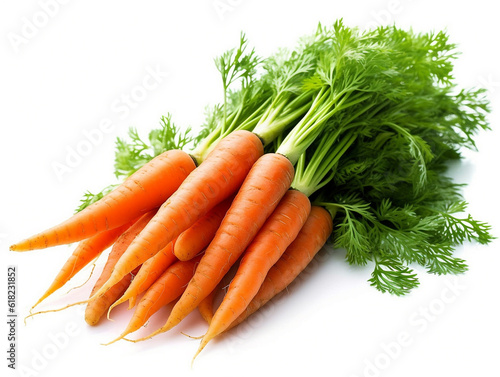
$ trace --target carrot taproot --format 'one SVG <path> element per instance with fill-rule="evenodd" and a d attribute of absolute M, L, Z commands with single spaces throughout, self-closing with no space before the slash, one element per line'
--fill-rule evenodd
<path fill-rule="evenodd" d="M 126 289 L 131 280 L 131 275 L 129 274 L 121 279 L 113 287 L 107 294 L 102 296 L 93 298 L 93 294 L 106 282 L 111 274 L 114 267 L 119 259 L 133 240 L 153 217 L 156 212 L 156 209 L 145 214 L 138 220 L 125 232 L 118 238 L 109 254 L 100 276 L 94 286 L 90 295 L 85 312 L 85 320 L 90 325 L 96 325 L 109 307 Z"/>
<path fill-rule="evenodd" d="M 332 213 L 319 206 L 312 206 L 309 216 L 296 238 L 288 247 L 279 260 L 271 267 L 258 292 L 249 303 L 244 312 L 239 315 L 229 326 L 226 331 L 236 326 L 244 321 L 263 306 L 274 297 L 288 287 L 307 266 L 318 252 L 324 245 L 328 239 L 333 229 Z"/>
<path fill-rule="evenodd" d="M 109 320 L 109 315 L 112 309 L 120 304 L 137 296 L 148 289 L 167 268 L 177 260 L 173 252 L 175 242 L 171 242 L 157 254 L 142 264 L 142 265 L 131 284 L 120 298 L 109 307 L 108 314 L 108 318 Z M 132 301 L 129 305 L 129 310 L 134 306 Z"/>
<path fill-rule="evenodd" d="M 201 258 L 201 255 L 186 261 L 178 261 L 171 265 L 151 286 L 146 292 L 139 302 L 135 311 L 127 327 L 121 335 L 106 345 L 108 345 L 122 339 L 129 334 L 141 328 L 154 313 L 164 306 L 170 303 L 180 296 L 184 290 L 187 284 L 194 274 L 195 269 Z"/>
<path fill-rule="evenodd" d="M 84 267 L 99 256 L 102 252 L 111 246 L 118 238 L 125 231 L 133 224 L 129 223 L 122 226 L 106 231 L 100 233 L 90 238 L 84 240 L 80 242 L 63 266 L 58 274 L 48 289 L 32 307 L 31 310 L 53 293 L 63 286 Z"/>
<path fill-rule="evenodd" d="M 205 249 L 212 240 L 234 198 L 233 195 L 216 206 L 189 228 L 180 234 L 175 243 L 174 248 L 174 255 L 180 260 L 189 260 L 198 254 L 201 250 Z"/>
<path fill-rule="evenodd" d="M 170 150 L 154 158 L 125 180 L 122 184 L 95 203 L 89 206 L 58 225 L 10 246 L 11 251 L 25 251 L 50 247 L 79 241 L 90 237 L 100 232 L 118 227 L 129 222 L 154 208 L 158 207 L 173 194 L 184 180 L 195 167 L 193 159 L 185 152 L 178 150 Z"/>
<path fill-rule="evenodd" d="M 289 188 L 293 178 L 294 172 L 292 164 L 283 156 L 270 153 L 261 157 L 253 166 L 225 216 L 213 240 L 206 250 L 194 275 L 183 294 L 174 307 L 164 326 L 147 337 L 139 340 L 144 340 L 158 334 L 169 330 L 175 326 L 193 310 L 197 307 L 202 300 L 213 290 L 250 243 Z"/>
<path fill-rule="evenodd" d="M 274 211 L 267 220 L 259 232 L 245 251 L 236 274 L 231 283 L 223 300 L 212 319 L 208 330 L 201 342 L 195 357 L 202 351 L 209 341 L 227 329 L 232 322 L 245 310 L 248 304 L 258 292 L 269 270 L 279 259 L 298 234 L 307 219 L 311 209 L 311 205 L 307 196 L 298 190 L 288 190 Z"/>
<path fill-rule="evenodd" d="M 101 295 L 128 273 L 154 255 L 202 217 L 211 209 L 235 192 L 241 185 L 255 161 L 263 154 L 263 146 L 259 137 L 248 131 L 239 130 L 232 133 L 220 141 L 207 157 L 186 179 L 179 188 L 160 208 L 157 214 L 138 237 L 134 240 L 126 252 L 117 264 L 110 278 L 96 294 Z"/>

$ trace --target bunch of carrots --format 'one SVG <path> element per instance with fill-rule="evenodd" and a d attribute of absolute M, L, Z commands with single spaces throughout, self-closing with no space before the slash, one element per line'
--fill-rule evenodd
<path fill-rule="evenodd" d="M 257 57 L 242 34 L 239 46 L 215 59 L 223 84 L 223 102 L 211 110 L 203 128 L 195 138 L 189 128 L 184 134 L 172 124 L 170 116 L 162 118 L 161 128 L 151 131 L 148 145 L 131 129 L 131 143 L 119 138 L 115 165 L 118 176 L 126 177 L 121 184 L 109 186 L 99 194 L 87 194 L 78 212 L 59 225 L 12 245 L 11 250 L 24 251 L 80 242 L 37 305 L 57 290 L 107 249 L 111 248 L 105 266 L 86 303 L 85 321 L 92 326 L 122 302 L 135 309 L 129 324 L 116 341 L 141 328 L 161 307 L 177 300 L 163 326 L 146 338 L 172 329 L 197 307 L 209 325 L 196 354 L 212 339 L 239 324 L 291 284 L 327 242 L 345 249 L 349 264 L 375 264 L 370 283 L 383 292 L 403 295 L 419 284 L 408 264 L 417 263 L 438 274 L 464 272 L 467 264 L 452 255 L 455 246 L 466 241 L 491 242 L 489 225 L 469 217 L 454 216 L 467 208 L 460 194 L 460 186 L 444 175 L 448 161 L 460 158 L 461 147 L 475 148 L 474 137 L 480 129 L 489 129 L 485 118 L 489 108 L 482 89 L 457 91 L 452 76 L 455 47 L 444 33 L 419 34 L 389 26 L 361 32 L 338 21 L 331 27 L 319 26 L 315 33 L 300 40 L 294 50 L 282 50 L 268 58 Z M 214 298 L 230 278 L 230 284 L 219 306 L 214 310 Z M 234 264 L 236 271 L 233 277 L 229 272 Z"/>

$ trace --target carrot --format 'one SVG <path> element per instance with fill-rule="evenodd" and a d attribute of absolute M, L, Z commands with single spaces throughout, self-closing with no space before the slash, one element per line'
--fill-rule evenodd
<path fill-rule="evenodd" d="M 42 302 L 46 298 L 64 285 L 85 266 L 100 255 L 105 250 L 111 246 L 126 229 L 130 227 L 131 222 L 120 227 L 102 232 L 88 239 L 81 241 L 70 257 L 65 263 L 60 271 L 48 289 L 38 301 L 33 305 L 32 309 Z"/>
<path fill-rule="evenodd" d="M 250 302 L 244 312 L 239 315 L 229 326 L 226 331 L 236 326 L 241 323 L 279 293 L 292 283 L 311 261 L 317 253 L 324 245 L 331 233 L 333 229 L 332 215 L 322 207 L 312 206 L 310 214 L 307 220 L 294 241 L 290 245 L 273 267 L 269 271 L 259 290 Z"/>
<path fill-rule="evenodd" d="M 100 275 L 93 288 L 89 299 L 87 305 L 85 313 L 85 320 L 90 325 L 96 325 L 99 320 L 109 307 L 126 289 L 131 280 L 131 275 L 126 276 L 117 283 L 113 287 L 107 294 L 96 298 L 92 298 L 93 294 L 108 280 L 116 263 L 123 254 L 132 241 L 148 223 L 157 211 L 153 210 L 144 215 L 136 222 L 124 233 L 118 239 L 114 245 L 109 255 L 106 263 Z"/>
<path fill-rule="evenodd" d="M 108 344 L 113 343 L 123 338 L 127 335 L 137 330 L 146 323 L 149 318 L 161 308 L 173 301 L 181 295 L 184 290 L 186 285 L 193 276 L 195 269 L 201 258 L 201 255 L 188 261 L 179 261 L 171 265 L 146 292 L 140 301 L 135 311 L 133 316 L 124 332 L 117 338 Z"/>
<path fill-rule="evenodd" d="M 237 269 L 238 260 L 232 267 L 225 275 L 218 285 L 206 298 L 202 300 L 198 306 L 198 310 L 203 319 L 210 325 L 212 319 L 214 314 L 214 303 L 220 293 L 225 293 L 231 281 L 234 277 Z M 198 337 L 196 338 L 200 339 L 203 337 Z"/>
<path fill-rule="evenodd" d="M 259 138 L 251 132 L 245 131 L 237 131 L 222 139 L 202 163 L 186 179 L 179 188 L 161 207 L 157 214 L 130 246 L 126 252 L 116 265 L 111 277 L 95 295 L 99 295 L 103 293 L 136 267 L 150 258 L 198 220 L 214 207 L 235 192 L 244 180 L 252 166 L 263 152 L 263 146 Z"/>
<path fill-rule="evenodd" d="M 147 290 L 168 267 L 177 260 L 177 259 L 173 253 L 174 243 L 176 242 L 172 242 L 153 257 L 143 263 L 140 269 L 132 282 L 120 299 L 113 303 L 108 310 L 108 320 L 109 318 L 109 314 L 114 307 L 134 297 L 136 297 L 141 293 Z M 129 310 L 133 307 L 133 302 L 129 302 Z"/>
<path fill-rule="evenodd" d="M 311 205 L 307 196 L 299 191 L 290 189 L 285 195 L 252 242 L 245 251 L 239 267 L 221 304 L 215 314 L 195 356 L 200 353 L 209 341 L 224 331 L 246 308 L 248 304 L 257 293 L 269 270 L 279 259 L 287 248 L 297 236 L 305 222 L 311 210 Z"/>
<path fill-rule="evenodd" d="M 210 325 L 212 321 L 214 314 L 213 303 L 215 296 L 218 291 L 218 289 L 214 289 L 211 293 L 202 300 L 198 306 L 198 310 L 203 319 L 207 322 L 208 325 Z"/>
<path fill-rule="evenodd" d="M 135 273 L 138 273 L 139 267 L 132 272 L 123 278 L 103 295 L 90 300 L 87 304 L 85 312 L 85 320 L 89 325 L 94 326 L 98 324 L 100 320 L 105 314 L 109 309 L 110 305 L 117 299 L 126 291 L 134 277 Z M 95 287 L 99 287 L 97 284 Z"/>
<path fill-rule="evenodd" d="M 179 235 L 175 243 L 174 250 L 176 257 L 180 260 L 189 260 L 198 254 L 201 250 L 205 249 L 212 240 L 234 198 L 233 195 L 216 206 L 192 226 Z"/>
<path fill-rule="evenodd" d="M 16 251 L 24 251 L 45 248 L 75 242 L 92 236 L 100 232 L 118 227 L 129 222 L 152 209 L 158 207 L 177 190 L 181 183 L 195 168 L 194 160 L 187 154 L 179 150 L 170 150 L 158 156 L 149 162 L 128 178 L 119 186 L 100 200 L 56 226 L 11 246 L 10 249 Z"/>
<path fill-rule="evenodd" d="M 266 154 L 257 161 L 250 171 L 222 222 L 213 240 L 207 249 L 198 266 L 196 272 L 185 291 L 174 307 L 167 321 L 163 327 L 153 333 L 149 337 L 169 330 L 177 324 L 199 305 L 202 300 L 213 290 L 250 243 L 279 202 L 288 189 L 293 178 L 293 166 L 286 158 L 277 154 Z"/>

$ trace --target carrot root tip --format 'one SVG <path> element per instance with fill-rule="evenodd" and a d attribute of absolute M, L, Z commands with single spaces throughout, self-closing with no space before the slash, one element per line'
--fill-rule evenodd
<path fill-rule="evenodd" d="M 111 341 L 107 343 L 101 343 L 101 345 L 106 346 L 110 345 L 122 339 L 128 340 L 124 338 L 126 337 L 125 336 L 129 333 L 127 333 L 126 332 L 122 334 L 118 337 Z"/>
<path fill-rule="evenodd" d="M 191 339 L 195 339 L 196 340 L 201 339 L 205 336 L 204 335 L 198 336 L 194 337 L 196 336 L 192 336 L 183 332 L 181 332 L 181 334 Z"/>

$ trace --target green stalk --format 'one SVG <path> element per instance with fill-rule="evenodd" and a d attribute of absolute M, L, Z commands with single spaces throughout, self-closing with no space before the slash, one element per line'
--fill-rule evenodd
<path fill-rule="evenodd" d="M 260 137 L 264 145 L 268 145 L 280 135 L 282 135 L 285 131 L 294 121 L 307 112 L 311 105 L 312 97 L 312 93 L 308 91 L 302 93 L 291 100 L 289 95 L 279 101 L 274 101 L 270 106 L 254 128 L 253 132 Z"/>
<path fill-rule="evenodd" d="M 329 119 L 338 112 L 346 109 L 372 97 L 370 94 L 358 93 L 354 95 L 351 92 L 334 95 L 331 92 L 331 88 L 327 89 L 322 87 L 315 98 L 312 105 L 307 113 L 287 136 L 276 152 L 285 155 L 294 165 L 300 157 L 322 132 Z M 350 101 L 349 97 L 353 97 Z"/>
<path fill-rule="evenodd" d="M 295 170 L 296 174 L 292 183 L 292 187 L 309 196 L 326 185 L 333 179 L 335 173 L 334 168 L 340 159 L 354 142 L 358 135 L 352 130 L 341 136 L 341 140 L 337 140 L 341 134 L 341 130 L 338 131 L 325 133 L 322 137 L 319 144 L 309 162 L 306 165 L 306 153 L 300 156 Z"/>

